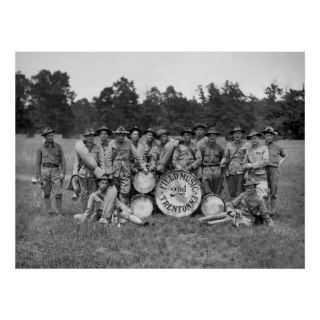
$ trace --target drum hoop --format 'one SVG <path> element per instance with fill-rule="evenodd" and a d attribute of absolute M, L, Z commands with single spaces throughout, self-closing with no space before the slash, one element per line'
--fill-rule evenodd
<path fill-rule="evenodd" d="M 133 199 L 134 200 L 137 198 L 139 198 L 143 197 L 149 199 L 152 203 L 152 200 L 150 196 L 143 194 L 137 194 L 133 196 L 132 196 L 130 200 L 130 203 Z"/>
<path fill-rule="evenodd" d="M 201 202 L 201 203 L 207 198 L 213 196 L 215 196 L 221 199 L 224 204 L 226 203 L 222 198 L 222 197 L 217 194 L 211 193 L 209 194 L 208 194 L 205 196 L 203 198 Z"/>

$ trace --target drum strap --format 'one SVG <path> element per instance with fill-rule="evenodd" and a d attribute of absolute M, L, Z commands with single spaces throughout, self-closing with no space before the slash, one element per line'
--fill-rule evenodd
<path fill-rule="evenodd" d="M 195 159 L 195 153 L 192 149 L 192 147 L 191 149 L 189 145 L 187 146 L 186 146 L 190 152 L 194 159 Z"/>

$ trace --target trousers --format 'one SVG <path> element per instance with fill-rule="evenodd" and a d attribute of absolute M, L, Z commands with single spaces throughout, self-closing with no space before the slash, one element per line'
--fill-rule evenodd
<path fill-rule="evenodd" d="M 212 193 L 219 195 L 221 195 L 223 188 L 223 177 L 221 169 L 219 166 L 207 166 L 203 168 L 202 179 L 202 184 L 204 191 L 204 195 Z"/>
<path fill-rule="evenodd" d="M 268 166 L 266 169 L 267 178 L 268 186 L 270 190 L 270 194 L 271 198 L 277 198 L 278 187 L 279 175 L 279 169 L 276 167 Z"/>
<path fill-rule="evenodd" d="M 232 175 L 226 176 L 226 179 L 228 187 L 229 192 L 231 197 L 236 197 L 244 191 L 243 188 L 243 186 L 244 174 L 234 174 L 236 175 Z"/>

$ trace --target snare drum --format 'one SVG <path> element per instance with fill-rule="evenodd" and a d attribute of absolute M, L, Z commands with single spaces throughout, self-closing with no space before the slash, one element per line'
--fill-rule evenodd
<path fill-rule="evenodd" d="M 173 170 L 165 173 L 158 179 L 155 189 L 155 198 L 157 206 L 164 214 L 177 217 L 189 216 L 197 209 L 201 202 L 202 191 L 200 182 L 196 176 L 187 171 L 181 170 Z"/>
<path fill-rule="evenodd" d="M 135 216 L 142 219 L 147 217 L 151 215 L 153 210 L 153 204 L 151 200 L 148 196 L 141 194 L 137 194 L 131 198 L 131 202 L 130 206 L 132 211 Z"/>
<path fill-rule="evenodd" d="M 154 188 L 155 187 L 156 179 L 153 173 L 152 172 L 148 172 L 147 174 L 142 171 L 140 171 L 135 175 L 133 183 L 134 189 L 138 192 L 142 194 L 146 194 L 151 192 Z"/>
<path fill-rule="evenodd" d="M 206 216 L 216 214 L 222 213 L 223 212 L 225 207 L 225 203 L 223 199 L 219 196 L 215 194 L 209 194 L 203 198 L 201 205 L 201 209 L 202 213 Z"/>

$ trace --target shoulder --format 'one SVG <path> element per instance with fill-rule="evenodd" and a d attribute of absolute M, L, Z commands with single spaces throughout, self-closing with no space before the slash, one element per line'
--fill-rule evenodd
<path fill-rule="evenodd" d="M 62 150 L 62 146 L 58 143 L 55 142 L 55 147 L 60 150 Z"/>

